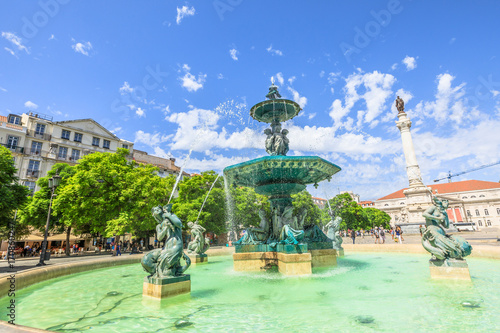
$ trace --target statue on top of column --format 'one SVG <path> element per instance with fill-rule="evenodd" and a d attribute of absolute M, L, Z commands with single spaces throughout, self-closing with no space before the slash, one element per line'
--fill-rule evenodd
<path fill-rule="evenodd" d="M 398 111 L 398 113 L 404 113 L 404 103 L 403 99 L 398 96 L 397 97 L 395 103 L 395 105 Z"/>

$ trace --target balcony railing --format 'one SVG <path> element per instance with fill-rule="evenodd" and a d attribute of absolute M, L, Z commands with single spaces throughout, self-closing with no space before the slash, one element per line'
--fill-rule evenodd
<path fill-rule="evenodd" d="M 36 138 L 49 141 L 51 140 L 51 136 L 50 134 L 42 133 L 38 132 L 34 130 L 27 130 L 27 135 L 32 137 L 35 138 Z"/>
<path fill-rule="evenodd" d="M 40 170 L 27 170 L 26 175 L 27 178 L 38 178 L 39 176 Z"/>
<path fill-rule="evenodd" d="M 24 150 L 26 154 L 36 156 L 46 157 L 48 153 L 47 151 L 39 149 L 33 148 L 25 148 Z"/>
<path fill-rule="evenodd" d="M 13 152 L 19 153 L 23 153 L 24 151 L 24 147 L 20 147 L 16 145 L 10 144 L 6 144 L 2 143 L 1 145 L 7 148 Z"/>
<path fill-rule="evenodd" d="M 60 160 L 73 162 L 75 163 L 82 157 L 75 158 L 77 157 L 71 156 L 61 156 L 57 155 L 56 158 L 56 159 Z"/>

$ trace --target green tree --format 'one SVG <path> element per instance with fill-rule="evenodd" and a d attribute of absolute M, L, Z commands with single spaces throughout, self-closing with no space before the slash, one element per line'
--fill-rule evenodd
<path fill-rule="evenodd" d="M 307 215 L 304 222 L 304 226 L 314 225 L 318 225 L 320 226 L 324 223 L 323 218 L 324 218 L 320 208 L 313 202 L 311 194 L 307 190 L 303 190 L 297 194 L 292 195 L 294 211 L 294 215 L 298 215 L 303 208 L 307 209 Z"/>
<path fill-rule="evenodd" d="M 364 212 L 362 207 L 356 203 L 348 193 L 340 194 L 329 200 L 333 215 L 341 217 L 343 221 L 340 228 L 347 229 L 356 229 L 365 228 L 368 224 L 367 216 Z M 329 211 L 328 203 L 324 209 L 324 210 Z"/>
<path fill-rule="evenodd" d="M 373 227 L 380 226 L 385 227 L 383 228 L 389 229 L 390 227 L 390 223 L 391 217 L 386 213 L 378 209 L 369 207 L 370 208 L 364 208 L 364 212 L 367 217 L 368 226 L 367 224 L 364 229 L 369 229 Z"/>
<path fill-rule="evenodd" d="M 75 172 L 75 168 L 65 163 L 58 163 L 53 166 L 52 169 L 47 172 L 47 176 L 40 178 L 37 182 L 39 189 L 23 208 L 20 212 L 20 223 L 25 226 L 31 227 L 37 230 L 44 232 L 46 226 L 46 222 L 51 194 L 51 190 L 48 186 L 48 179 L 58 173 L 61 178 L 60 184 L 56 189 L 53 204 L 57 199 L 57 195 L 66 184 L 68 180 Z M 50 221 L 50 232 L 61 233 L 66 230 L 66 255 L 70 255 L 69 242 L 72 226 L 72 218 L 64 211 L 58 211 L 52 210 Z"/>
<path fill-rule="evenodd" d="M 127 160 L 128 150 L 119 148 L 116 153 L 96 153 L 85 156 L 75 167 L 75 173 L 61 189 L 53 205 L 56 215 L 63 213 L 71 217 L 71 223 L 78 229 L 86 229 L 95 234 L 100 234 L 110 237 L 116 235 L 116 242 L 123 233 L 128 232 L 135 234 L 140 233 L 152 234 L 156 224 L 151 214 L 151 207 L 160 204 L 165 204 L 171 191 L 174 181 L 173 177 L 163 178 L 156 175 L 157 168 L 150 165 L 143 165 Z M 66 219 L 64 223 L 70 223 Z"/>
<path fill-rule="evenodd" d="M 260 218 L 258 214 L 260 209 L 264 209 L 268 217 L 270 217 L 270 204 L 266 196 L 258 194 L 253 188 L 245 187 L 230 187 L 230 198 L 228 198 L 229 211 L 228 212 L 228 220 L 232 225 L 231 227 L 239 234 L 241 228 L 245 229 L 250 226 L 260 226 Z"/>
<path fill-rule="evenodd" d="M 27 197 L 29 193 L 29 189 L 22 185 L 18 184 L 18 179 L 15 175 L 17 171 L 10 150 L 0 145 L 0 234 L 4 237 L 8 235 L 10 231 L 10 222 L 13 221 L 15 210 L 20 208 L 27 201 Z M 19 234 L 22 230 L 15 230 Z"/>
<path fill-rule="evenodd" d="M 199 224 L 203 226 L 206 230 L 219 234 L 226 231 L 225 222 L 225 196 L 223 179 L 220 176 L 217 180 L 217 173 L 214 171 L 206 171 L 201 174 L 185 179 L 179 183 L 179 188 L 178 197 L 174 200 L 173 211 L 183 222 L 185 229 L 187 226 L 187 222 L 192 221 L 193 222 L 197 220 Z M 207 198 L 207 195 L 212 185 L 214 186 Z M 206 197 L 206 201 L 202 211 L 200 211 Z"/>

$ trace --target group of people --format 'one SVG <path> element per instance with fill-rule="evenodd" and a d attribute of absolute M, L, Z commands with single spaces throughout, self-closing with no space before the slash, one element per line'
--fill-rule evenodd
<path fill-rule="evenodd" d="M 344 230 L 342 233 L 344 237 L 350 237 L 355 245 L 355 237 L 360 237 L 364 238 L 365 234 L 368 233 L 373 239 L 374 237 L 375 244 L 384 244 L 385 242 L 387 232 L 391 233 L 392 240 L 401 244 L 402 244 L 404 240 L 403 235 L 403 231 L 400 226 L 398 226 L 389 230 L 384 229 L 383 226 L 380 226 L 366 231 L 362 229 L 356 230 L 352 229 Z"/>

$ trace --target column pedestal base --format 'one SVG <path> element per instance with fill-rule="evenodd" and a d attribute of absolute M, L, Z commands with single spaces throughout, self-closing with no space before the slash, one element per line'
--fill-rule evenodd
<path fill-rule="evenodd" d="M 208 256 L 205 254 L 188 254 L 188 256 L 191 260 L 191 265 L 197 265 L 204 264 L 208 263 Z"/>

